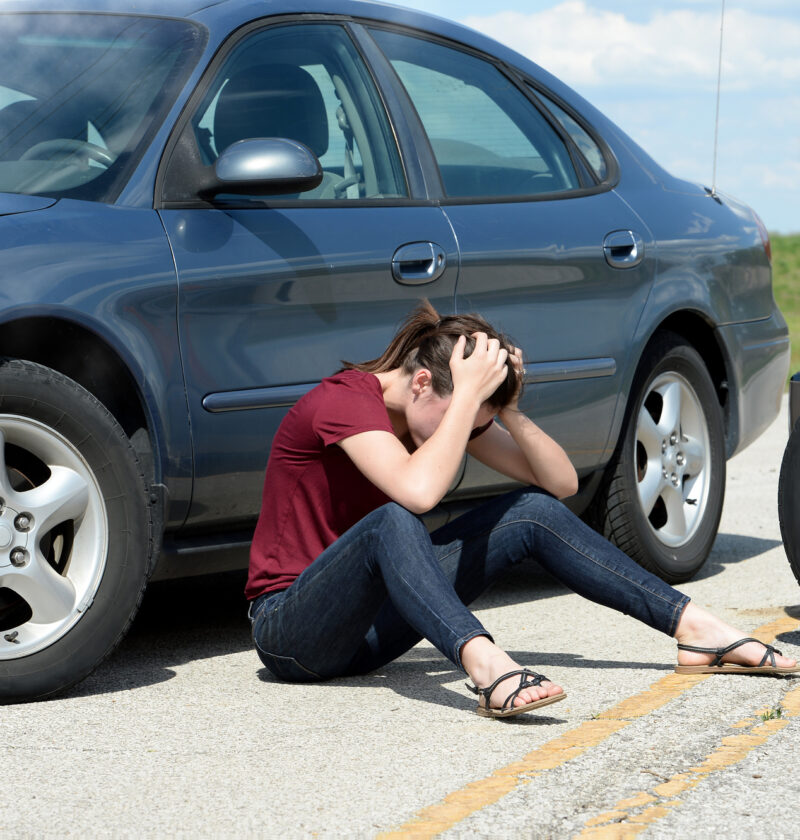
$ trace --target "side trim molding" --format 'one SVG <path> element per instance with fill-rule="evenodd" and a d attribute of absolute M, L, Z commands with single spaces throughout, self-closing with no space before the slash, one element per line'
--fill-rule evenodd
<path fill-rule="evenodd" d="M 210 413 L 221 413 L 235 411 L 272 408 L 290 407 L 318 383 L 305 383 L 292 385 L 218 392 L 212 393 L 205 396 L 202 401 L 203 408 Z M 613 376 L 616 372 L 616 361 L 611 358 L 586 359 L 531 363 L 524 367 L 524 383 L 528 384 Z"/>

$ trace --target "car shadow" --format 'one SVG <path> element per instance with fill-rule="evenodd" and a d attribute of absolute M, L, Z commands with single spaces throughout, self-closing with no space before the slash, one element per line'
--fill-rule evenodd
<path fill-rule="evenodd" d="M 149 586 L 139 612 L 127 636 L 109 659 L 78 685 L 57 696 L 74 698 L 119 692 L 158 684 L 172 679 L 179 665 L 251 650 L 252 644 L 243 593 L 246 577 L 245 570 L 199 577 L 155 582 Z M 416 648 L 374 674 L 347 679 L 346 684 L 355 686 L 386 685 L 386 679 L 399 695 L 463 707 L 465 697 L 452 691 L 442 692 L 442 685 L 458 678 L 457 672 L 443 659 L 431 656 L 430 649 Z M 471 605 L 475 609 L 490 609 L 563 595 L 569 591 L 532 562 L 516 567 Z M 569 653 L 535 652 L 536 667 L 669 668 L 648 663 L 589 660 Z M 277 681 L 259 664 L 254 652 L 254 669 L 264 681 Z M 533 650 L 515 653 L 522 661 L 531 661 Z M 338 685 L 346 681 L 334 681 L 322 685 Z M 452 695 L 449 703 L 441 698 Z"/>
<path fill-rule="evenodd" d="M 724 571 L 725 567 L 760 555 L 782 544 L 779 540 L 725 533 L 719 533 L 716 538 L 711 551 L 705 563 L 692 579 L 696 581 L 710 578 Z"/>
<path fill-rule="evenodd" d="M 165 682 L 175 676 L 175 668 L 183 664 L 253 649 L 243 593 L 247 571 L 241 570 L 199 577 L 155 582 L 149 586 L 139 612 L 127 636 L 110 658 L 86 679 L 58 697 L 77 697 L 118 692 Z M 441 685 L 457 678 L 454 670 L 447 673 L 445 660 L 431 660 L 428 651 L 421 647 L 413 650 L 375 675 L 346 679 L 349 685 L 389 684 L 400 695 L 447 704 L 442 698 L 452 694 L 451 704 L 462 708 L 465 701 L 461 694 L 441 690 Z M 569 590 L 554 579 L 534 561 L 516 566 L 470 606 L 474 609 L 490 609 L 532 602 L 567 594 Z M 720 533 L 706 563 L 695 579 L 699 580 L 719 574 L 726 566 L 761 554 L 781 544 L 775 540 Z M 672 666 L 630 661 L 591 660 L 570 653 L 536 652 L 536 668 L 616 668 L 670 670 Z M 530 661 L 533 651 L 521 651 L 514 655 L 523 661 Z M 263 667 L 258 673 L 264 681 L 274 680 Z M 441 680 L 431 679 L 431 674 L 444 674 Z M 258 670 L 258 661 L 254 657 L 254 670 Z"/>

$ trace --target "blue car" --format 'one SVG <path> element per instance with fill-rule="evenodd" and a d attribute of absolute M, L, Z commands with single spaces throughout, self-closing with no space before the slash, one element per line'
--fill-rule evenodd
<path fill-rule="evenodd" d="M 566 447 L 581 478 L 571 506 L 642 564 L 672 582 L 687 579 L 701 566 L 715 538 L 724 495 L 725 460 L 749 444 L 776 417 L 788 369 L 789 334 L 772 296 L 769 237 L 755 212 L 735 200 L 671 176 L 603 115 L 546 71 L 503 46 L 457 24 L 394 7 L 355 0 L 225 0 L 0 2 L 0 454 L 0 702 L 48 697 L 83 678 L 112 650 L 132 621 L 148 580 L 224 569 L 246 561 L 272 435 L 290 405 L 341 362 L 376 357 L 415 302 L 425 296 L 441 311 L 477 311 L 514 338 L 526 353 L 525 409 Z M 430 519 L 437 525 L 483 496 L 508 490 L 508 480 L 467 461 L 458 482 Z"/>

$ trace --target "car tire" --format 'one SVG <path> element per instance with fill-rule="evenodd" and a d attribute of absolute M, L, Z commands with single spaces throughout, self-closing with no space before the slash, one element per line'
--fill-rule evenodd
<path fill-rule="evenodd" d="M 68 688 L 89 674 L 118 644 L 134 618 L 152 566 L 152 521 L 144 477 L 134 450 L 118 422 L 94 396 L 66 376 L 30 361 L 0 360 L 0 584 L 0 704 L 41 699 Z"/>
<path fill-rule="evenodd" d="M 725 443 L 723 419 L 713 383 L 699 353 L 676 333 L 659 333 L 646 350 L 636 374 L 620 441 L 596 501 L 595 523 L 599 530 L 635 561 L 671 584 L 689 580 L 704 563 L 716 537 L 724 498 L 725 480 Z"/>
<path fill-rule="evenodd" d="M 778 488 L 778 511 L 781 534 L 785 551 L 792 570 L 796 578 L 800 583 L 800 517 L 798 513 L 800 509 L 800 441 L 800 419 L 793 427 L 782 458 Z"/>

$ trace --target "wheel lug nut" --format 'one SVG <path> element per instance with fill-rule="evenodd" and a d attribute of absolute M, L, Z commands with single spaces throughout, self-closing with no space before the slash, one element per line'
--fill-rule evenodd
<path fill-rule="evenodd" d="M 679 482 L 678 476 L 674 473 L 672 473 L 671 477 L 671 481 L 673 485 L 677 487 Z"/>
<path fill-rule="evenodd" d="M 671 445 L 675 446 L 678 441 L 678 437 L 677 432 L 673 432 L 670 437 L 669 440 L 670 445 Z"/>
<path fill-rule="evenodd" d="M 663 442 L 662 440 L 661 450 L 662 454 L 666 454 L 667 444 L 665 439 Z"/>
<path fill-rule="evenodd" d="M 19 513 L 14 520 L 14 525 L 17 530 L 21 532 L 26 532 L 31 529 L 33 522 L 33 517 L 28 513 Z"/>
<path fill-rule="evenodd" d="M 679 466 L 683 466 L 685 463 L 685 457 L 683 453 L 679 452 L 676 457 L 676 462 Z"/>
<path fill-rule="evenodd" d="M 13 566 L 19 568 L 24 566 L 28 563 L 29 554 L 24 548 L 16 547 L 10 552 L 10 560 Z"/>

